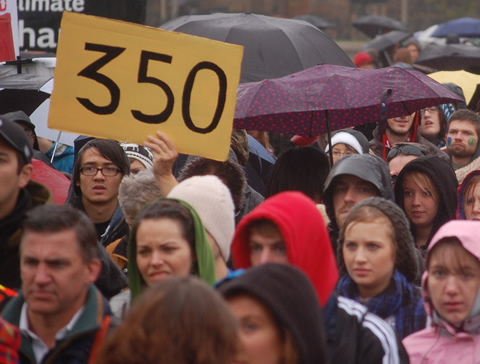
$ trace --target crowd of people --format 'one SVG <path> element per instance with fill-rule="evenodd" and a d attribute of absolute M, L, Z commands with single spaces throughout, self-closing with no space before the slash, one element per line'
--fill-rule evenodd
<path fill-rule="evenodd" d="M 223 162 L 179 154 L 173 141 L 160 130 L 142 145 L 87 137 L 73 149 L 37 137 L 29 117 L 21 111 L 0 115 L 0 363 L 197 363 L 302 364 L 317 363 L 476 363 L 480 346 L 480 249 L 475 236 L 480 229 L 480 152 L 480 115 L 462 103 L 434 106 L 377 123 L 374 130 L 362 126 L 335 131 L 329 138 L 322 134 L 313 140 L 258 131 L 233 130 L 229 158 Z M 71 182 L 65 204 L 53 203 L 51 189 L 34 176 L 35 159 L 62 173 Z M 366 52 L 355 58 L 362 65 L 373 57 Z M 404 45 L 409 57 L 413 56 L 415 43 Z"/>

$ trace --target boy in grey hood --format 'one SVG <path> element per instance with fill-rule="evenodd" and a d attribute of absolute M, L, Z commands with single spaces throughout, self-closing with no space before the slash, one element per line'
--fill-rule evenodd
<path fill-rule="evenodd" d="M 381 158 L 368 154 L 353 154 L 348 155 L 341 159 L 334 165 L 327 178 L 324 188 L 324 203 L 326 208 L 326 212 L 330 220 L 328 227 L 333 247 L 335 252 L 337 251 L 337 242 L 340 229 L 347 214 L 354 205 L 363 200 L 369 197 L 379 196 L 394 201 L 394 196 L 388 166 Z"/>

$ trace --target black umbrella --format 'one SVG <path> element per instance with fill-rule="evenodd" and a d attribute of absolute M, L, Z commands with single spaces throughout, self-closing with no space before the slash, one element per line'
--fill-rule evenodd
<path fill-rule="evenodd" d="M 303 14 L 305 15 L 301 15 L 293 17 L 293 19 L 306 21 L 313 25 L 321 30 L 335 27 L 336 26 L 323 18 L 317 15 L 309 14 Z"/>
<path fill-rule="evenodd" d="M 42 87 L 53 77 L 33 74 L 16 74 L 0 78 L 0 114 L 21 110 L 25 112 L 27 115 L 31 115 L 44 101 L 50 97 L 50 93 L 48 92 L 41 91 Z"/>
<path fill-rule="evenodd" d="M 319 64 L 331 64 L 354 67 L 350 58 L 333 40 L 320 30 L 307 22 L 247 13 L 216 13 L 218 14 L 184 16 L 163 24 L 160 28 L 180 32 L 244 46 L 241 76 L 241 82 L 249 82 L 281 77 L 300 71 Z"/>
<path fill-rule="evenodd" d="M 353 22 L 353 26 L 365 34 L 372 38 L 378 35 L 386 33 L 393 30 L 397 30 L 406 32 L 408 31 L 406 25 L 394 19 L 388 17 L 382 16 L 373 15 L 371 16 L 365 16 L 358 19 Z"/>
<path fill-rule="evenodd" d="M 377 50 L 380 54 L 381 61 L 384 66 L 392 65 L 393 63 L 389 54 L 388 51 L 389 48 L 397 44 L 410 37 L 411 33 L 400 31 L 395 30 L 384 34 L 378 35 L 372 40 L 365 45 L 362 49 L 373 49 Z"/>
<path fill-rule="evenodd" d="M 402 31 L 391 31 L 382 35 L 378 35 L 364 46 L 363 49 L 375 49 L 378 51 L 383 51 L 408 38 L 412 35 L 410 33 Z"/>
<path fill-rule="evenodd" d="M 446 45 L 430 44 L 423 49 L 420 55 L 415 62 L 417 64 L 427 66 L 439 70 L 449 71 L 460 70 L 465 70 L 473 73 L 480 74 L 480 47 L 464 45 L 465 44 L 448 44 Z"/>

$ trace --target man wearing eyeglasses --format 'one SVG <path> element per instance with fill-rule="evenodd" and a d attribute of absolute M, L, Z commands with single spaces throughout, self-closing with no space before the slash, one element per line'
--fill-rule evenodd
<path fill-rule="evenodd" d="M 94 224 L 100 244 L 105 247 L 114 241 L 123 237 L 129 233 L 129 229 L 118 203 L 118 190 L 123 176 L 130 173 L 130 164 L 126 153 L 118 143 L 112 140 L 92 139 L 83 146 L 78 153 L 74 166 L 69 196 L 66 203 L 84 211 Z M 105 280 L 105 287 L 102 282 L 97 281 L 97 285 L 105 296 L 111 296 L 118 293 L 118 288 L 122 288 L 123 277 L 118 277 L 118 272 L 123 275 L 120 270 L 113 268 L 111 259 L 102 260 L 104 266 L 100 278 Z M 107 277 L 106 264 L 112 269 L 112 277 Z M 111 282 L 113 278 L 117 282 Z M 102 253 L 106 251 L 102 248 Z"/>
<path fill-rule="evenodd" d="M 127 155 L 118 143 L 112 140 L 93 139 L 84 145 L 78 153 L 73 169 L 72 184 L 74 196 L 70 195 L 67 203 L 71 204 L 80 209 L 84 210 L 95 225 L 98 238 L 104 246 L 128 233 L 128 229 L 118 204 L 118 190 L 123 176 L 130 173 L 130 167 Z"/>

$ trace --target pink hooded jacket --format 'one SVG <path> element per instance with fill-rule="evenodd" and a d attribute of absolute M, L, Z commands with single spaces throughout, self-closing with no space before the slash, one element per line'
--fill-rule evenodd
<path fill-rule="evenodd" d="M 411 364 L 419 363 L 424 364 L 434 363 L 439 364 L 463 364 L 480 363 L 480 313 L 464 320 L 464 331 L 458 331 L 451 325 L 437 316 L 434 319 L 434 311 L 427 288 L 428 271 L 425 271 L 422 278 L 422 289 L 427 313 L 432 321 L 432 326 L 408 336 L 403 340 L 403 344 L 408 353 Z M 464 248 L 480 260 L 480 246 L 477 235 L 480 230 L 480 221 L 452 220 L 443 225 L 434 236 L 428 248 L 428 253 L 442 239 L 455 236 L 461 243 Z"/>

